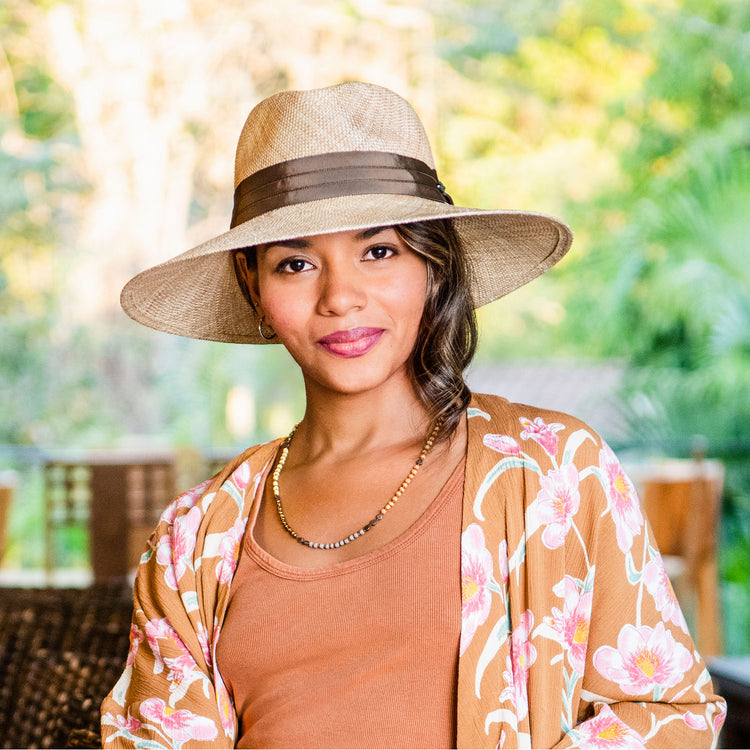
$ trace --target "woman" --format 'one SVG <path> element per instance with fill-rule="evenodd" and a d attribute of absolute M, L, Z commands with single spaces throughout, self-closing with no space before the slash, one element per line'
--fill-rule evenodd
<path fill-rule="evenodd" d="M 611 451 L 592 430 L 574 418 L 468 392 L 462 375 L 476 348 L 474 307 L 496 299 L 539 275 L 568 251 L 572 233 L 558 220 L 534 213 L 456 208 L 435 175 L 429 144 L 417 116 L 403 98 L 375 85 L 348 83 L 326 89 L 276 94 L 250 112 L 237 149 L 235 203 L 231 231 L 136 277 L 123 289 L 123 307 L 134 319 L 160 330 L 217 341 L 284 344 L 303 372 L 307 401 L 304 419 L 286 439 L 250 448 L 212 479 L 181 496 L 166 510 L 138 569 L 130 652 L 123 675 L 102 706 L 103 746 L 396 747 L 708 746 L 715 743 L 725 710 L 693 645 L 631 484 Z"/>

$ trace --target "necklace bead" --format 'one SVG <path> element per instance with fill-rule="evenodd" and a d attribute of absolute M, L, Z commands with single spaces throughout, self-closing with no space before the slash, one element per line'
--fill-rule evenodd
<path fill-rule="evenodd" d="M 282 445 L 282 450 L 275 468 L 272 474 L 272 488 L 278 516 L 283 527 L 298 543 L 313 549 L 335 549 L 353 542 L 373 528 L 395 504 L 404 493 L 422 465 L 433 444 L 443 420 L 438 420 L 428 437 L 415 463 L 392 497 L 370 521 L 358 530 L 335 542 L 313 542 L 302 537 L 291 527 L 286 519 L 281 502 L 279 483 L 279 477 L 288 457 L 290 444 L 298 426 L 294 428 L 284 441 Z"/>

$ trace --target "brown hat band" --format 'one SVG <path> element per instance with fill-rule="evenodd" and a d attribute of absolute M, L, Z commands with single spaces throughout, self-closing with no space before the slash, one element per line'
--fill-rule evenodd
<path fill-rule="evenodd" d="M 374 194 L 389 194 L 410 195 L 444 203 L 454 203 L 437 177 L 436 171 L 420 160 L 393 153 L 376 151 L 349 151 L 328 153 L 288 160 L 257 171 L 240 182 L 235 191 L 231 228 L 274 209 L 305 202 L 349 195 Z"/>

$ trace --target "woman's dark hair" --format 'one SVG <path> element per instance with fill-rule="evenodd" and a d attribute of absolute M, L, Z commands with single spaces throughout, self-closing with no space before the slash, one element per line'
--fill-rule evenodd
<path fill-rule="evenodd" d="M 463 376 L 476 351 L 478 335 L 471 289 L 470 269 L 459 238 L 449 218 L 398 225 L 393 228 L 408 246 L 425 260 L 427 267 L 427 297 L 417 338 L 410 362 L 411 372 L 420 399 L 434 421 L 442 419 L 443 423 L 437 436 L 438 442 L 452 435 L 469 403 L 471 395 Z"/>
<path fill-rule="evenodd" d="M 397 225 L 393 227 L 406 245 L 425 260 L 427 268 L 427 296 L 415 346 L 408 366 L 420 400 L 427 410 L 433 425 L 442 418 L 442 424 L 436 438 L 436 443 L 449 438 L 453 433 L 469 403 L 471 395 L 463 377 L 464 371 L 474 357 L 478 336 L 471 289 L 470 269 L 458 236 L 449 218 Z M 248 303 L 253 305 L 243 275 L 238 271 L 235 259 L 235 270 L 240 288 Z M 256 247 L 235 251 L 244 254 L 250 267 L 257 267 Z"/>

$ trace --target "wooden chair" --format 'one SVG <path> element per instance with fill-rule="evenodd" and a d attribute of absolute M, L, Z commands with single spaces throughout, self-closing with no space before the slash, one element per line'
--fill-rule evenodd
<path fill-rule="evenodd" d="M 719 462 L 698 458 L 690 460 L 670 460 L 639 467 L 630 471 L 638 488 L 643 508 L 651 526 L 677 596 L 691 626 L 691 631 L 703 656 L 708 657 L 723 654 L 722 621 L 719 603 L 718 558 L 718 532 L 724 477 L 724 466 Z"/>
<path fill-rule="evenodd" d="M 148 537 L 156 525 L 162 512 L 175 495 L 175 470 L 173 454 L 136 454 L 129 452 L 98 452 L 88 454 L 78 459 L 51 456 L 45 463 L 45 566 L 49 578 L 57 565 L 56 534 L 60 529 L 75 526 L 88 527 L 91 563 L 95 583 L 128 575 L 137 565 Z"/>
<path fill-rule="evenodd" d="M 0 471 L 0 563 L 2 560 L 5 550 L 7 527 L 16 484 L 16 477 L 15 472 L 9 471 Z"/>

